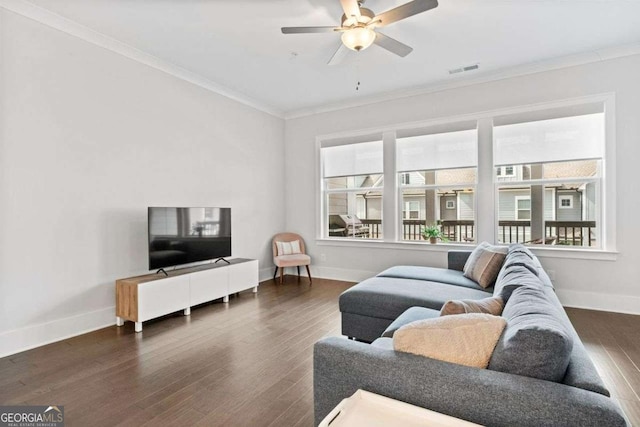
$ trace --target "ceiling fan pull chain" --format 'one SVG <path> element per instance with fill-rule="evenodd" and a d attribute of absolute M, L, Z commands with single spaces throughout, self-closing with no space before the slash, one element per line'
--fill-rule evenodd
<path fill-rule="evenodd" d="M 355 75 L 357 83 L 356 86 L 355 90 L 358 92 L 361 84 L 360 79 L 360 56 L 358 56 L 355 61 Z"/>

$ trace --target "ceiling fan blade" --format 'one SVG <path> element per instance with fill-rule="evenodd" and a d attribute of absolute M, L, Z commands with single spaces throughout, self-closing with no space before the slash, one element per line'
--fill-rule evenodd
<path fill-rule="evenodd" d="M 360 17 L 360 8 L 358 4 L 357 0 L 340 0 L 343 9 L 346 16 L 346 17 L 357 16 L 355 17 Z"/>
<path fill-rule="evenodd" d="M 313 33 L 323 33 L 340 31 L 341 29 L 340 27 L 326 26 L 319 26 L 317 27 L 282 27 L 281 29 L 283 34 L 292 34 Z"/>
<path fill-rule="evenodd" d="M 375 44 L 401 57 L 405 57 L 412 52 L 413 48 L 398 41 L 379 32 L 376 32 L 376 38 L 374 41 Z"/>
<path fill-rule="evenodd" d="M 382 27 L 417 14 L 421 13 L 439 6 L 437 0 L 415 0 L 382 13 L 373 18 L 372 22 L 375 22 L 377 27 Z"/>
<path fill-rule="evenodd" d="M 342 42 L 339 47 L 336 51 L 331 58 L 327 64 L 331 66 L 340 64 L 349 52 L 349 50 Z"/>

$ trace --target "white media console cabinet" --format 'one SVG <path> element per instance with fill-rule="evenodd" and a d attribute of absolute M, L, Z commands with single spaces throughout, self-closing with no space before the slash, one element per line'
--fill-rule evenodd
<path fill-rule="evenodd" d="M 225 262 L 205 264 L 193 267 L 168 271 L 168 275 L 158 273 L 116 280 L 116 322 L 118 326 L 122 326 L 126 320 L 135 322 L 135 332 L 142 332 L 142 322 L 171 313 L 182 310 L 184 315 L 189 315 L 193 306 L 221 298 L 227 304 L 230 294 L 253 288 L 253 293 L 257 292 L 258 286 L 258 260 L 237 258 L 229 260 L 230 264 Z"/>

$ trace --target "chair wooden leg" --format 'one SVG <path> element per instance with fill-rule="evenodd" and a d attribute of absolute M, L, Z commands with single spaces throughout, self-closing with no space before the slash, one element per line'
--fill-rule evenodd
<path fill-rule="evenodd" d="M 311 285 L 312 281 L 312 280 L 310 272 L 309 265 L 307 265 L 305 266 L 307 271 L 310 282 Z"/>
<path fill-rule="evenodd" d="M 300 266 L 296 266 L 297 268 L 297 275 L 300 276 Z"/>
<path fill-rule="evenodd" d="M 273 280 L 276 280 L 278 269 L 280 267 L 276 266 L 275 268 L 274 277 L 273 275 Z"/>
<path fill-rule="evenodd" d="M 283 282 L 283 279 L 284 267 L 280 269 L 280 284 L 284 283 Z"/>

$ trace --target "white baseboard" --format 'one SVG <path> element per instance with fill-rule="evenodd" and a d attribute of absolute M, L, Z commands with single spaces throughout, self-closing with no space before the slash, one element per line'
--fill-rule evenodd
<path fill-rule="evenodd" d="M 114 306 L 53 321 L 0 333 L 0 358 L 69 338 L 110 326 L 115 324 L 115 308 Z"/>
<path fill-rule="evenodd" d="M 640 312 L 640 297 L 591 292 L 579 291 L 556 289 L 556 293 L 562 304 L 566 307 L 578 308 L 638 315 Z"/>
<path fill-rule="evenodd" d="M 581 291 L 556 289 L 556 293 L 563 306 L 569 307 L 629 314 L 640 314 L 640 297 Z M 345 281 L 358 282 L 374 276 L 378 273 L 376 272 L 316 266 L 311 268 L 314 277 Z"/>
<path fill-rule="evenodd" d="M 335 280 L 338 280 L 354 282 L 358 282 L 374 276 L 379 273 L 371 271 L 348 269 L 317 266 L 312 266 L 311 268 L 313 277 Z"/>
<path fill-rule="evenodd" d="M 316 266 L 312 265 L 310 268 L 312 277 L 317 278 L 355 282 L 361 281 L 374 276 L 379 272 L 337 268 Z M 259 277 L 261 282 L 267 280 L 273 279 L 273 276 L 275 267 L 270 267 L 272 268 L 261 269 Z M 287 267 L 285 270 L 285 274 L 293 275 L 297 274 L 295 267 Z M 306 272 L 302 266 L 301 274 L 306 276 Z"/>
<path fill-rule="evenodd" d="M 261 282 L 272 279 L 275 266 L 270 268 L 263 268 L 259 270 L 259 282 Z"/>

